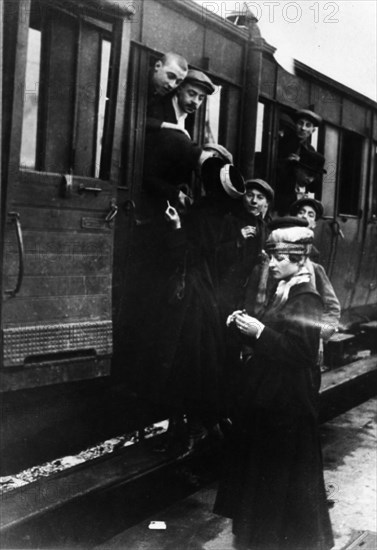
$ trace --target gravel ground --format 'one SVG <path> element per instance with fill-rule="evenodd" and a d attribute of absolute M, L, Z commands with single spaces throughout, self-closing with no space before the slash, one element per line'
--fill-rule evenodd
<path fill-rule="evenodd" d="M 326 484 L 329 496 L 335 503 L 330 511 L 336 544 L 333 550 L 339 550 L 344 547 L 346 543 L 355 538 L 356 532 L 368 530 L 373 532 L 377 532 L 377 398 L 374 398 L 353 409 L 322 426 L 322 436 Z"/>

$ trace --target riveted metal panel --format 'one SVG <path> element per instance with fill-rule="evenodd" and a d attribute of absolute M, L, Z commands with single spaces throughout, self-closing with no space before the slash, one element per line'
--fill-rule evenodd
<path fill-rule="evenodd" d="M 100 321 L 95 322 L 26 326 L 21 326 L 3 329 L 4 367 L 12 367 L 24 365 L 25 359 L 31 359 L 35 356 L 40 358 L 45 355 L 61 354 L 65 352 L 81 352 L 94 350 L 97 355 L 108 355 L 112 353 L 112 321 Z"/>

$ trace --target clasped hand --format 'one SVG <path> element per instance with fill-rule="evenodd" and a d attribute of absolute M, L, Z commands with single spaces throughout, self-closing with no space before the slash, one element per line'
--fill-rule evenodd
<path fill-rule="evenodd" d="M 253 317 L 248 315 L 245 311 L 237 310 L 228 316 L 226 324 L 229 326 L 233 323 L 239 331 L 245 336 L 256 337 L 260 334 L 264 327 L 264 326 L 260 321 Z"/>
<path fill-rule="evenodd" d="M 247 239 L 255 236 L 256 234 L 256 227 L 250 226 L 246 226 L 242 228 L 241 229 L 241 233 L 244 239 Z"/>

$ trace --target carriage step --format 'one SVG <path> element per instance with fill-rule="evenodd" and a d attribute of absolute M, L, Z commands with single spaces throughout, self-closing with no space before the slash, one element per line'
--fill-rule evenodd
<path fill-rule="evenodd" d="M 365 345 L 370 348 L 373 353 L 377 351 L 377 320 L 360 324 L 360 329 L 364 338 Z"/>
<path fill-rule="evenodd" d="M 345 365 L 352 360 L 352 351 L 353 353 L 352 345 L 355 340 L 355 334 L 335 333 L 324 346 L 324 364 L 330 369 Z"/>
<path fill-rule="evenodd" d="M 377 546 L 377 533 L 369 531 L 364 531 L 349 545 L 345 546 L 344 550 L 355 550 L 359 549 L 366 550 L 376 550 Z"/>

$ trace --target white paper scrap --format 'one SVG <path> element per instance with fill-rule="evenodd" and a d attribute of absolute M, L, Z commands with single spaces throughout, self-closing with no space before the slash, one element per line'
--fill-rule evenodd
<path fill-rule="evenodd" d="M 148 527 L 150 529 L 161 530 L 165 530 L 167 527 L 165 522 L 163 521 L 151 521 Z"/>

